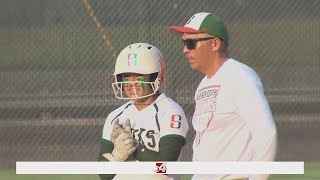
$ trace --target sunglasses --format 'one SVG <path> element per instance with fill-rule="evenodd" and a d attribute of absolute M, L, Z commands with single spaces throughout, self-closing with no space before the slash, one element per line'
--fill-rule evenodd
<path fill-rule="evenodd" d="M 215 37 L 208 37 L 204 38 L 200 38 L 192 39 L 187 39 L 183 40 L 184 45 L 188 48 L 186 49 L 192 50 L 196 48 L 198 40 L 199 41 L 205 41 L 207 40 L 217 38 Z"/>

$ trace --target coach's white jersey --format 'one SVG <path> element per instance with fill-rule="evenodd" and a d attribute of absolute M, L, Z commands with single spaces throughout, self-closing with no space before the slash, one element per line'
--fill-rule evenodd
<path fill-rule="evenodd" d="M 260 80 L 256 73 L 249 67 L 233 59 L 228 59 L 212 78 L 204 77 L 197 89 L 195 95 L 196 106 L 192 122 L 193 126 L 196 131 L 196 136 L 193 145 L 193 161 L 270 161 L 274 160 L 276 147 L 276 129 L 272 115 L 267 101 L 264 95 L 263 88 Z M 240 177 L 235 175 L 231 176 L 227 175 L 194 175 L 193 179 L 219 179 L 223 178 Z M 254 179 L 263 179 L 261 175 Z"/>
<path fill-rule="evenodd" d="M 111 137 L 112 129 L 114 122 L 118 117 L 119 123 L 124 127 L 126 119 L 128 118 L 130 119 L 133 136 L 139 143 L 145 146 L 150 150 L 158 152 L 159 150 L 159 141 L 161 137 L 172 134 L 176 135 L 180 135 L 186 137 L 187 132 L 189 128 L 188 123 L 186 119 L 185 114 L 181 106 L 172 100 L 164 94 L 161 94 L 152 104 L 142 110 L 138 110 L 131 101 L 128 102 L 110 113 L 106 120 L 103 131 L 103 139 L 111 141 Z"/>

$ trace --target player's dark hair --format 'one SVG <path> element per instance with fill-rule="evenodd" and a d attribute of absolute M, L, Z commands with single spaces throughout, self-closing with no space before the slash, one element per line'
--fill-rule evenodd
<path fill-rule="evenodd" d="M 153 72 L 150 76 L 149 82 L 154 82 L 158 76 L 158 72 L 154 73 Z M 160 88 L 156 93 L 156 95 L 160 95 Z M 150 89 L 151 87 L 152 89 L 151 84 L 148 84 L 150 85 Z"/>
<path fill-rule="evenodd" d="M 149 82 L 154 82 L 158 76 L 158 72 L 154 73 L 153 72 L 150 76 L 150 78 Z"/>

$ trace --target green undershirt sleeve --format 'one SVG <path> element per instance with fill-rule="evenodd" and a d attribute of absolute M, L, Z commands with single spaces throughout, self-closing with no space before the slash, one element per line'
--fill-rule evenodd
<path fill-rule="evenodd" d="M 104 158 L 102 155 L 106 153 L 112 153 L 112 152 L 114 148 L 114 144 L 110 141 L 103 139 L 102 138 L 101 145 L 101 146 L 99 154 L 99 159 L 97 160 L 102 161 L 108 161 L 108 159 Z M 115 174 L 99 174 L 100 179 L 103 180 L 110 180 L 114 178 Z"/>
<path fill-rule="evenodd" d="M 186 141 L 185 137 L 184 137 L 180 135 L 166 135 L 161 138 L 159 144 L 159 152 L 152 151 L 140 145 L 138 147 L 135 153 L 135 156 L 137 160 L 142 161 L 177 161 L 179 157 L 182 147 L 185 145 Z"/>
<path fill-rule="evenodd" d="M 166 135 L 160 139 L 159 146 L 159 152 L 152 151 L 140 145 L 138 147 L 136 151 L 133 155 L 137 161 L 177 161 L 179 157 L 182 147 L 185 145 L 186 141 L 185 137 L 178 135 Z M 101 155 L 107 153 L 111 153 L 114 148 L 114 144 L 110 141 L 103 139 L 102 138 L 101 146 L 99 154 L 99 161 L 109 161 Z M 101 180 L 110 180 L 114 178 L 115 174 L 100 174 L 99 176 Z"/>

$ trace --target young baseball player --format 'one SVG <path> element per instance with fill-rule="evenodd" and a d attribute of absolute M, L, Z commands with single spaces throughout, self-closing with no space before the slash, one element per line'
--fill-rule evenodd
<path fill-rule="evenodd" d="M 164 94 L 158 91 L 163 81 L 165 66 L 164 60 L 160 51 L 152 45 L 144 43 L 136 43 L 128 46 L 122 50 L 117 59 L 114 73 L 115 81 L 112 85 L 116 98 L 130 100 L 109 114 L 107 118 L 103 129 L 102 142 L 99 159 L 102 161 L 177 161 L 182 148 L 186 142 L 186 135 L 189 127 L 183 109 L 175 102 Z M 164 175 L 155 175 L 149 179 L 167 179 L 168 177 Z M 112 179 L 114 175 L 100 175 L 101 179 Z M 120 179 L 125 176 L 117 175 L 114 179 Z M 128 176 L 141 179 L 143 177 Z"/>
<path fill-rule="evenodd" d="M 193 161 L 273 161 L 275 157 L 276 147 L 276 129 L 272 114 L 267 101 L 265 97 L 261 81 L 255 71 L 246 65 L 228 56 L 228 31 L 222 20 L 217 16 L 210 13 L 203 12 L 193 15 L 184 26 L 172 26 L 168 29 L 181 33 L 182 39 L 184 43 L 183 53 L 185 54 L 192 69 L 203 73 L 205 76 L 200 83 L 195 93 L 195 99 L 196 105 L 192 123 L 196 133 L 193 145 Z M 267 179 L 267 175 L 248 175 L 222 174 L 220 175 L 194 175 L 192 180 L 221 179 L 244 179 L 261 180 Z"/>

